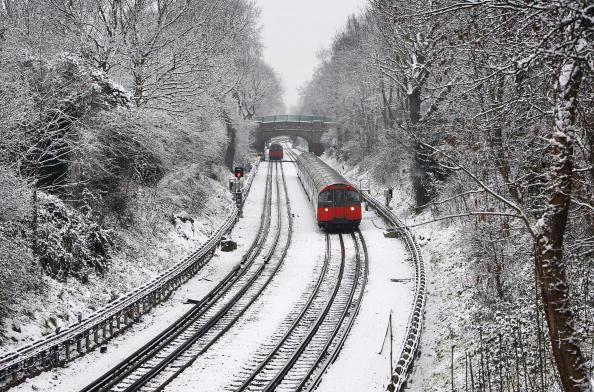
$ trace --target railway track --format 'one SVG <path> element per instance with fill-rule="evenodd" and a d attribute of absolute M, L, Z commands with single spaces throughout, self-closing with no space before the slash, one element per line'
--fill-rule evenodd
<path fill-rule="evenodd" d="M 389 225 L 399 232 L 410 254 L 412 263 L 415 270 L 415 279 L 414 302 L 410 312 L 407 324 L 405 338 L 403 344 L 402 351 L 393 369 L 389 387 L 390 390 L 401 391 L 406 388 L 408 377 L 412 370 L 414 359 L 419 355 L 420 339 L 423 328 L 426 297 L 426 285 L 424 261 L 420 248 L 413 235 L 408 228 L 391 210 L 384 206 L 382 202 L 374 197 L 369 193 L 361 193 L 361 195 L 370 207 Z M 305 390 L 312 390 L 320 382 L 319 376 L 307 386 Z M 286 148 L 287 154 L 291 159 L 296 159 L 296 154 L 292 149 Z M 324 368 L 328 366 L 327 360 L 323 366 Z"/>
<path fill-rule="evenodd" d="M 231 387 L 234 391 L 298 391 L 313 390 L 318 384 L 324 372 L 337 356 L 342 346 L 358 312 L 367 279 L 368 263 L 367 253 L 363 237 L 359 231 L 346 236 L 352 241 L 347 246 L 342 234 L 326 234 L 326 253 L 319 276 L 301 310 L 285 328 L 285 333 L 275 338 L 276 342 L 265 347 L 272 347 L 266 355 L 260 355 L 261 360 L 255 368 L 249 370 L 247 378 Z"/>
<path fill-rule="evenodd" d="M 292 217 L 282 162 L 271 163 L 268 167 L 264 200 L 265 205 L 256 238 L 237 266 L 205 297 L 173 325 L 83 391 L 161 391 L 233 327 L 269 285 L 283 264 L 292 237 Z M 368 254 L 363 236 L 359 230 L 349 234 L 326 234 L 326 253 L 316 281 L 311 283 L 309 292 L 271 340 L 245 369 L 240 378 L 226 388 L 235 391 L 312 391 L 318 386 L 324 373 L 338 355 L 348 335 L 360 308 L 368 274 Z M 416 308 L 407 328 L 417 342 L 418 312 Z M 392 214 L 384 213 L 384 217 L 396 225 L 400 224 Z M 402 358 L 397 365 L 408 369 L 408 365 Z M 283 225 L 287 225 L 287 235 L 282 235 Z M 285 206 L 281 202 L 281 192 L 284 196 Z M 288 152 L 289 157 L 296 158 L 292 152 Z M 368 198 L 372 204 L 377 204 L 374 199 Z M 383 213 L 380 206 L 373 206 Z M 420 297 L 424 304 L 424 293 Z M 283 178 L 279 182 L 279 172 Z"/>
<path fill-rule="evenodd" d="M 244 255 L 241 263 L 232 270 L 217 286 L 189 311 L 172 325 L 140 349 L 81 391 L 116 391 L 161 390 L 219 339 L 225 332 L 231 328 L 268 285 L 282 264 L 291 240 L 292 221 L 282 166 L 269 164 L 264 201 L 265 206 L 256 238 Z M 279 185 L 279 166 L 282 173 L 283 191 L 286 201 L 286 222 L 288 229 L 284 247 L 277 253 L 283 222 L 282 216 L 281 189 Z M 271 239 L 268 235 L 272 225 L 276 229 Z M 273 182 L 273 170 L 276 174 Z M 273 223 L 273 214 L 276 218 Z"/>

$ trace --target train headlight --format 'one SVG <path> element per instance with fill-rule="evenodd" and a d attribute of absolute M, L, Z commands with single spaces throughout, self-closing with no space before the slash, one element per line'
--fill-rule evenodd
<path fill-rule="evenodd" d="M 327 212 L 330 210 L 328 208 L 324 208 L 324 211 Z"/>
<path fill-rule="evenodd" d="M 352 206 L 350 207 L 351 211 L 355 211 L 355 207 Z"/>

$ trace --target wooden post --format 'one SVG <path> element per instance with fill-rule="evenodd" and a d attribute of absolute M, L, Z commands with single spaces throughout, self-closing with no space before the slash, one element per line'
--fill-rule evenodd
<path fill-rule="evenodd" d="M 455 391 L 454 382 L 454 351 L 455 345 L 452 345 L 451 348 L 451 391 L 453 392 Z"/>
<path fill-rule="evenodd" d="M 390 373 L 391 375 L 394 370 L 393 365 L 394 367 L 393 354 L 393 349 L 392 345 L 394 341 L 394 338 L 392 332 L 392 310 L 390 310 L 390 317 L 388 321 L 388 323 L 390 330 Z"/>
<path fill-rule="evenodd" d="M 53 352 L 52 359 L 54 363 L 54 365 L 57 365 L 59 363 L 60 359 L 60 350 L 58 345 L 54 350 Z"/>

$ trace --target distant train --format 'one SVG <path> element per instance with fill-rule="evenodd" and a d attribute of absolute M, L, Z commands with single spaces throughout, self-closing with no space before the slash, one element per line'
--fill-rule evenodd
<path fill-rule="evenodd" d="M 269 159 L 272 160 L 282 160 L 284 155 L 283 152 L 283 146 L 277 143 L 272 143 L 269 148 Z"/>
<path fill-rule="evenodd" d="M 362 212 L 359 191 L 354 187 L 342 176 L 320 159 L 311 153 L 302 153 L 296 160 L 297 172 L 305 190 L 315 210 L 318 226 L 325 229 L 341 227 L 354 228 L 358 227 L 362 218 Z"/>

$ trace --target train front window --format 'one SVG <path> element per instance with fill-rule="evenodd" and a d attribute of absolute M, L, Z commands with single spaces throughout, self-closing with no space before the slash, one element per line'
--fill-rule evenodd
<path fill-rule="evenodd" d="M 333 192 L 331 191 L 325 191 L 320 193 L 319 197 L 318 202 L 319 207 L 332 207 L 333 205 Z"/>
<path fill-rule="evenodd" d="M 348 190 L 346 192 L 346 203 L 347 205 L 351 205 L 360 203 L 360 197 L 358 191 Z"/>
<path fill-rule="evenodd" d="M 343 190 L 334 190 L 334 199 L 335 205 L 336 207 L 340 207 L 345 206 L 345 191 Z"/>

